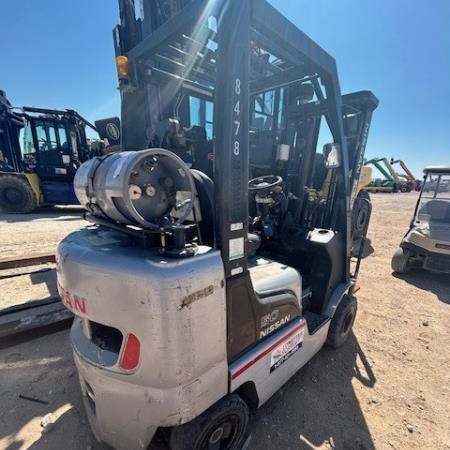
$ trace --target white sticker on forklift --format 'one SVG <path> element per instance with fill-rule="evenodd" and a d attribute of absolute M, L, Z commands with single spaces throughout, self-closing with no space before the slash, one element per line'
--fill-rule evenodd
<path fill-rule="evenodd" d="M 229 242 L 229 260 L 231 261 L 237 259 L 243 258 L 244 256 L 244 237 L 238 237 L 240 238 L 230 239 Z"/>
<path fill-rule="evenodd" d="M 235 231 L 242 230 L 243 228 L 243 223 L 241 222 L 237 222 L 239 223 L 232 223 L 230 226 L 230 231 Z"/>
<path fill-rule="evenodd" d="M 298 331 L 291 337 L 287 340 L 282 343 L 271 352 L 270 365 L 270 374 L 279 367 L 293 355 L 302 345 L 303 340 L 304 336 L 304 327 Z"/>
<path fill-rule="evenodd" d="M 235 268 L 231 270 L 231 274 L 232 276 L 237 275 L 241 273 L 243 273 L 243 267 L 238 267 L 236 268 Z"/>

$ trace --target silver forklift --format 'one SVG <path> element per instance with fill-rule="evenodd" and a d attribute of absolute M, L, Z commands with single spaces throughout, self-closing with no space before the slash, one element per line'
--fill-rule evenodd
<path fill-rule="evenodd" d="M 424 169 L 424 179 L 421 191 L 410 226 L 392 260 L 391 265 L 394 272 L 404 274 L 413 268 L 420 268 L 434 272 L 450 274 L 450 166 L 429 166 Z"/>
<path fill-rule="evenodd" d="M 64 304 L 76 315 L 70 334 L 88 419 L 97 438 L 118 450 L 148 449 L 158 429 L 163 432 L 172 450 L 234 450 L 245 446 L 250 413 L 263 404 L 327 343 L 338 348 L 348 339 L 356 314 L 355 284 L 361 261 L 361 251 L 352 259 L 351 216 L 372 113 L 379 101 L 369 91 L 349 96 L 344 106 L 334 59 L 264 0 L 234 1 L 181 0 L 170 2 L 144 0 L 142 17 L 136 18 L 134 4 L 129 0 L 119 0 L 121 23 L 114 31 L 122 104 L 122 152 L 92 159 L 81 166 L 74 181 L 76 194 L 91 225 L 67 236 L 57 248 L 58 289 Z M 323 146 L 318 136 L 330 138 Z"/>

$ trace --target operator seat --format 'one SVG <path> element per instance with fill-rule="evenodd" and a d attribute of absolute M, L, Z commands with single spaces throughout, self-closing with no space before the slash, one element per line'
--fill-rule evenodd
<path fill-rule="evenodd" d="M 194 151 L 194 161 L 192 167 L 204 173 L 209 177 L 211 177 L 213 173 L 213 161 L 212 157 L 213 153 L 213 148 L 212 141 L 208 140 L 206 130 L 204 127 L 195 125 L 188 129 L 185 129 L 186 139 L 193 145 Z"/>
<path fill-rule="evenodd" d="M 214 219 L 215 215 L 214 200 L 214 182 L 204 173 L 195 169 L 190 170 L 194 180 L 200 207 L 201 218 L 199 225 L 203 244 L 213 247 L 214 245 Z M 248 233 L 248 252 L 250 257 L 255 255 L 261 244 L 259 236 L 253 233 Z"/>

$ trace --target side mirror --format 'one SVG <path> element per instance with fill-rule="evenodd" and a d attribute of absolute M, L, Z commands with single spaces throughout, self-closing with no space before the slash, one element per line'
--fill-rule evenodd
<path fill-rule="evenodd" d="M 330 143 L 324 145 L 323 150 L 323 154 L 325 158 L 325 167 L 328 169 L 335 169 L 340 167 L 340 145 L 336 143 Z"/>

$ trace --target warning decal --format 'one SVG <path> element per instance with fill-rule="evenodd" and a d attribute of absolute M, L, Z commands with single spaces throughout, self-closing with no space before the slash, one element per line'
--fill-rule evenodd
<path fill-rule="evenodd" d="M 270 374 L 279 367 L 293 355 L 302 345 L 303 340 L 304 336 L 304 328 L 302 328 L 293 335 L 287 340 L 283 342 L 271 352 L 270 367 Z"/>

